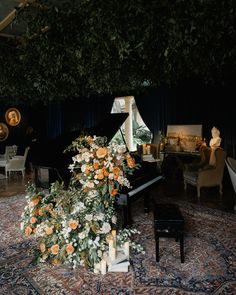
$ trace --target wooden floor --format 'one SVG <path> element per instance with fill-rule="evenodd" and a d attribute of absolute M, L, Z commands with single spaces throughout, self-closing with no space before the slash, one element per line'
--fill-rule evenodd
<path fill-rule="evenodd" d="M 189 185 L 186 191 L 184 190 L 183 181 L 181 178 L 177 179 L 173 177 L 167 177 L 159 182 L 152 190 L 152 194 L 163 196 L 167 196 L 173 198 L 173 200 L 184 200 L 188 202 L 201 204 L 206 207 L 218 209 L 229 212 L 234 212 L 234 206 L 236 202 L 236 196 L 233 190 L 232 184 L 231 184 L 227 170 L 225 170 L 223 185 L 223 195 L 221 196 L 217 187 L 207 188 L 202 188 L 200 200 L 198 200 L 197 196 L 197 192 L 195 187 Z M 16 173 L 12 173 L 10 177 L 6 179 L 0 179 L 0 199 L 12 196 L 23 193 L 25 193 L 26 184 L 33 180 L 33 174 L 27 172 L 24 179 L 20 173 L 14 172 Z"/>

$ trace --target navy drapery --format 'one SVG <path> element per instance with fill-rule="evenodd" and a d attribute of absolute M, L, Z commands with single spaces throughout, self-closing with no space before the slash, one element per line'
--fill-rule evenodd
<path fill-rule="evenodd" d="M 99 96 L 83 97 L 76 100 L 64 103 L 63 108 L 63 130 L 66 132 L 77 130 L 82 130 L 87 129 L 95 126 L 100 123 L 104 117 L 111 112 L 112 107 L 114 99 L 111 95 L 102 95 L 104 96 Z"/>
<path fill-rule="evenodd" d="M 171 92 L 167 89 L 169 88 L 161 87 L 160 88 L 146 89 L 141 94 L 135 95 L 135 99 L 137 107 L 142 118 L 144 122 L 151 132 L 152 132 L 153 136 L 152 142 L 157 144 L 158 134 L 160 130 L 163 135 L 166 131 L 166 127 L 170 120 L 170 112 L 171 114 L 170 102 Z"/>

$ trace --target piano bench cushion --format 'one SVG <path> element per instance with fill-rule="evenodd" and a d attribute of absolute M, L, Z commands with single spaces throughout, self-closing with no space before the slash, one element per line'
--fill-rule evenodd
<path fill-rule="evenodd" d="M 185 222 L 183 217 L 179 208 L 176 204 L 160 204 L 154 203 L 154 230 L 156 246 L 156 260 L 158 263 L 159 259 L 159 238 L 162 237 L 172 237 L 176 239 L 176 241 L 180 240 L 180 248 L 181 262 L 184 262 L 184 226 Z"/>

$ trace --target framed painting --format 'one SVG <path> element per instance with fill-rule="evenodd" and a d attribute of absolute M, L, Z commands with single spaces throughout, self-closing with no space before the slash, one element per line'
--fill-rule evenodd
<path fill-rule="evenodd" d="M 7 125 L 3 123 L 0 123 L 0 142 L 3 141 L 5 141 L 7 138 L 9 134 L 9 131 Z"/>
<path fill-rule="evenodd" d="M 19 124 L 21 120 L 21 114 L 17 108 L 10 108 L 6 111 L 5 116 L 5 118 L 8 125 L 13 126 L 15 126 Z"/>
<path fill-rule="evenodd" d="M 191 152 L 196 151 L 199 145 L 202 141 L 202 125 L 169 125 L 168 124 L 167 129 L 168 144 L 170 148 L 172 146 L 176 148 L 177 144 L 182 151 L 187 151 Z"/>

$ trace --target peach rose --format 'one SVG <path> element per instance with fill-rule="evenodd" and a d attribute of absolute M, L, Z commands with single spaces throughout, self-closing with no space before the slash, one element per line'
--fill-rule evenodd
<path fill-rule="evenodd" d="M 97 176 L 98 181 L 99 180 L 102 180 L 104 177 L 104 175 L 101 171 Z"/>
<path fill-rule="evenodd" d="M 96 151 L 96 156 L 99 158 L 104 158 L 107 154 L 107 148 L 105 147 L 101 148 L 97 148 L 99 149 Z"/>
<path fill-rule="evenodd" d="M 34 206 L 38 205 L 39 201 L 40 203 L 41 198 L 37 196 L 35 196 L 33 197 L 31 202 L 32 202 Z"/>
<path fill-rule="evenodd" d="M 30 219 L 30 223 L 33 224 L 37 222 L 37 218 L 33 217 Z"/>
<path fill-rule="evenodd" d="M 39 216 L 43 216 L 43 210 L 42 209 L 38 209 L 38 214 Z"/>
<path fill-rule="evenodd" d="M 109 176 L 109 173 L 106 168 L 101 169 L 103 170 L 103 173 L 105 177 Z"/>
<path fill-rule="evenodd" d="M 93 167 L 95 170 L 99 169 L 99 163 L 95 162 L 94 164 L 93 162 Z"/>
<path fill-rule="evenodd" d="M 117 195 L 118 191 L 118 189 L 113 188 L 111 192 L 112 197 L 113 196 Z"/>
<path fill-rule="evenodd" d="M 68 223 L 69 227 L 72 229 L 76 229 L 78 227 L 79 223 L 78 221 L 74 220 L 70 220 Z"/>
<path fill-rule="evenodd" d="M 43 254 L 46 250 L 46 248 L 45 243 L 40 243 L 40 250 Z"/>
<path fill-rule="evenodd" d="M 72 254 L 73 253 L 75 249 L 74 248 L 71 244 L 69 244 L 66 246 L 66 250 L 67 254 Z"/>
<path fill-rule="evenodd" d="M 59 251 L 59 246 L 60 245 L 56 244 L 52 246 L 51 247 L 51 252 L 52 254 L 57 255 Z"/>
<path fill-rule="evenodd" d="M 129 168 L 134 168 L 135 166 L 135 159 L 131 157 L 127 157 L 127 163 Z"/>
<path fill-rule="evenodd" d="M 113 169 L 114 179 L 117 180 L 119 176 L 120 172 L 120 168 L 118 167 L 114 167 Z"/>
<path fill-rule="evenodd" d="M 25 235 L 28 236 L 32 233 L 32 228 L 29 226 L 28 225 L 25 229 Z"/>
<path fill-rule="evenodd" d="M 52 227 L 47 227 L 46 230 L 45 230 L 47 235 L 51 235 L 53 232 L 53 230 L 54 226 L 50 226 Z"/>

